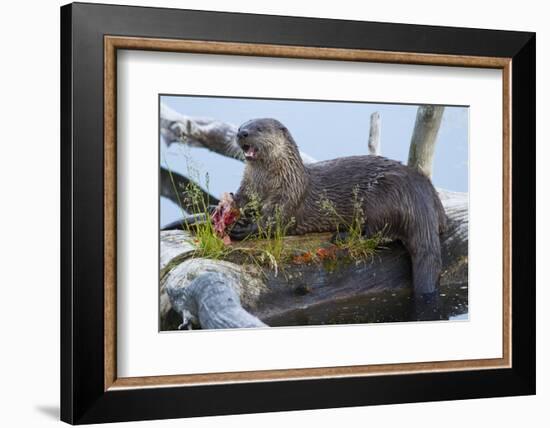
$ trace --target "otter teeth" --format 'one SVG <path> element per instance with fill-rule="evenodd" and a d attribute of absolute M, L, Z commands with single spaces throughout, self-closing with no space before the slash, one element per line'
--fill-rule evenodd
<path fill-rule="evenodd" d="M 244 153 L 246 159 L 254 159 L 256 156 L 256 150 L 254 147 L 250 146 L 251 147 L 247 147 Z"/>

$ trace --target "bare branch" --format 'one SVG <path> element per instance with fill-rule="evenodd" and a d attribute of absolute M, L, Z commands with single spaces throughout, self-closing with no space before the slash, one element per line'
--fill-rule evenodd
<path fill-rule="evenodd" d="M 192 207 L 185 196 L 185 190 L 192 181 L 186 177 L 162 167 L 160 169 L 160 195 L 166 197 L 186 211 L 189 212 L 193 212 Z M 218 205 L 219 200 L 197 185 L 197 186 L 201 193 L 203 199 L 202 202 L 204 206 L 211 205 Z"/>
<path fill-rule="evenodd" d="M 168 145 L 175 143 L 181 143 L 196 147 L 203 147 L 222 155 L 244 161 L 244 156 L 235 139 L 237 130 L 235 126 L 211 119 L 205 118 L 193 118 L 181 114 L 171 109 L 165 105 L 161 103 L 160 122 L 161 134 L 165 139 Z"/>
<path fill-rule="evenodd" d="M 416 120 L 409 151 L 408 165 L 421 171 L 427 176 L 431 178 L 432 173 L 433 159 L 437 137 L 444 111 L 444 106 L 429 105 L 419 106 L 417 113 Z"/>
<path fill-rule="evenodd" d="M 371 114 L 370 121 L 370 125 L 368 146 L 370 155 L 380 155 L 381 151 L 380 144 L 380 136 L 381 130 L 380 119 L 380 115 L 377 111 Z"/>

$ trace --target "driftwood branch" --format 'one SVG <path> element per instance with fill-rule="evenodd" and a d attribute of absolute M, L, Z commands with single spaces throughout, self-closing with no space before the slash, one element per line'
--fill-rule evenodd
<path fill-rule="evenodd" d="M 437 137 L 444 111 L 444 106 L 429 105 L 425 105 L 418 108 L 415 125 L 411 140 L 409 151 L 408 165 L 421 171 L 427 176 L 431 178 L 432 172 L 433 159 Z"/>
<path fill-rule="evenodd" d="M 227 262 L 208 259 L 192 258 L 194 248 L 189 239 L 189 235 L 182 231 L 161 231 L 161 249 L 160 266 L 161 270 L 160 293 L 161 328 L 165 330 L 183 326 L 188 328 L 194 325 L 199 325 L 203 328 L 237 328 L 266 326 L 263 322 L 246 310 L 262 291 L 265 287 L 259 276 L 259 272 L 248 273 L 240 266 Z"/>
<path fill-rule="evenodd" d="M 189 212 L 193 212 L 191 204 L 189 200 L 186 196 L 185 190 L 191 182 L 189 178 L 173 171 L 171 171 L 161 166 L 160 171 L 160 195 L 166 197 L 186 211 Z M 201 206 L 216 205 L 218 204 L 219 200 L 208 192 L 200 187 L 198 184 L 194 183 L 194 185 L 200 192 L 202 200 L 197 202 L 202 203 Z"/>
<path fill-rule="evenodd" d="M 261 272 L 253 266 L 243 266 L 228 262 L 193 257 L 193 246 L 186 241 L 189 237 L 182 231 L 161 232 L 161 324 L 163 329 L 175 329 L 178 325 L 191 323 L 206 328 L 235 328 L 257 326 L 299 325 L 354 322 L 358 317 L 362 322 L 410 320 L 411 288 L 411 274 L 410 257 L 401 244 L 392 243 L 378 249 L 371 261 L 328 267 L 318 264 L 290 266 L 285 272 Z M 440 195 L 449 219 L 448 231 L 441 237 L 443 269 L 440 290 L 442 303 L 441 308 L 443 318 L 467 312 L 467 283 L 468 211 L 467 194 L 441 191 Z M 285 238 L 294 242 L 309 238 L 305 236 Z"/>
<path fill-rule="evenodd" d="M 175 143 L 185 144 L 194 147 L 202 147 L 224 156 L 244 161 L 244 156 L 242 151 L 236 141 L 236 137 L 238 126 L 209 118 L 203 118 L 191 117 L 178 113 L 161 102 L 160 113 L 160 130 L 161 134 L 168 145 Z M 304 163 L 312 163 L 316 161 L 314 158 L 300 151 Z"/>
<path fill-rule="evenodd" d="M 194 147 L 202 147 L 222 155 L 244 161 L 244 156 L 235 139 L 237 130 L 235 126 L 219 121 L 213 119 L 205 118 L 190 117 L 179 113 L 171 109 L 164 104 L 161 104 L 160 111 L 160 131 L 165 140 L 168 145 L 175 143 L 182 143 Z"/>
<path fill-rule="evenodd" d="M 221 272 L 206 272 L 193 279 L 186 288 L 169 289 L 171 300 L 186 301 L 188 306 L 194 308 L 194 312 L 182 310 L 182 322 L 179 326 L 189 329 L 196 323 L 200 323 L 200 328 L 211 329 L 236 328 L 265 327 L 266 325 L 256 317 L 247 312 L 242 306 L 240 298 L 235 287 L 228 286 L 226 275 Z"/>
<path fill-rule="evenodd" d="M 370 121 L 370 125 L 368 145 L 369 153 L 371 155 L 381 155 L 380 138 L 381 128 L 380 119 L 380 115 L 377 111 L 371 114 Z"/>

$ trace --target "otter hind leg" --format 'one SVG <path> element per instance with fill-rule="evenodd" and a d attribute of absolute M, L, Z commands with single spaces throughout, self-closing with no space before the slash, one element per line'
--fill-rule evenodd
<path fill-rule="evenodd" d="M 340 230 L 333 233 L 331 238 L 331 242 L 333 243 L 345 241 L 349 238 L 349 232 L 346 230 Z M 365 239 L 369 239 L 375 236 L 377 232 L 372 229 L 368 224 L 365 224 L 361 231 L 361 236 Z"/>

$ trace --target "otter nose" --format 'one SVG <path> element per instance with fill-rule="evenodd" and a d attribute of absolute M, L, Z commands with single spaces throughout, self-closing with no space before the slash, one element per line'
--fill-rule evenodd
<path fill-rule="evenodd" d="M 244 130 L 239 130 L 237 134 L 237 137 L 240 139 L 246 138 L 249 134 L 248 131 Z"/>

